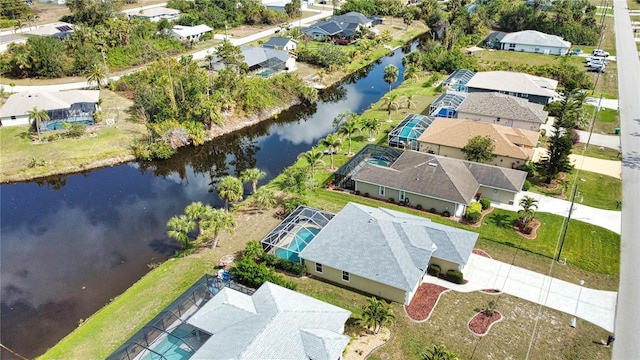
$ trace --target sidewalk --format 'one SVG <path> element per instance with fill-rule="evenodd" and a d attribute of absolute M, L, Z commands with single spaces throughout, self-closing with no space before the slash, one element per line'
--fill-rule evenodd
<path fill-rule="evenodd" d="M 471 253 L 469 260 L 464 269 L 465 278 L 469 282 L 462 285 L 455 284 L 429 275 L 425 275 L 423 282 L 436 284 L 460 292 L 470 292 L 485 289 L 498 289 L 504 293 L 572 315 L 590 322 L 608 331 L 613 333 L 617 296 L 617 292 L 597 290 L 560 280 L 522 268 Z"/>
<path fill-rule="evenodd" d="M 577 195 L 572 214 L 572 219 L 581 221 L 595 225 L 609 230 L 619 234 L 621 233 L 621 211 L 605 210 L 595 208 L 580 204 L 580 197 Z M 494 207 L 517 212 L 521 208 L 517 205 L 523 196 L 529 196 L 539 201 L 536 212 L 545 212 L 567 217 L 568 215 L 571 202 L 566 200 L 559 199 L 527 191 L 522 191 L 517 195 L 513 205 L 501 203 L 491 203 Z"/>

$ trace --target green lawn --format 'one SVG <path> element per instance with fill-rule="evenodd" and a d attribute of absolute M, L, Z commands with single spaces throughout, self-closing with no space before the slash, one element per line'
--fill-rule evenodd
<path fill-rule="evenodd" d="M 605 108 L 601 108 L 598 112 L 596 116 L 596 122 L 594 126 L 594 133 L 607 134 L 615 134 L 615 129 L 620 127 L 619 111 L 617 110 Z M 583 105 L 591 119 L 595 107 L 590 105 Z"/>
<path fill-rule="evenodd" d="M 111 118 L 118 120 L 114 126 L 99 125 L 88 128 L 86 135 L 78 139 L 59 139 L 52 141 L 47 141 L 55 133 L 63 133 L 64 131 L 50 131 L 41 133 L 43 142 L 39 144 L 33 142 L 32 139 L 37 139 L 37 135 L 30 132 L 28 126 L 0 127 L 0 182 L 17 181 L 50 175 L 81 171 L 91 164 L 97 161 L 111 160 L 120 162 L 133 159 L 130 148 L 133 139 L 147 132 L 145 125 L 127 120 L 128 115 L 126 112 L 131 102 L 107 90 L 101 90 L 102 109 L 105 113 L 104 120 Z M 28 167 L 33 160 L 41 165 Z M 88 136 L 90 131 L 94 131 L 96 136 L 92 137 Z M 104 166 L 111 164 L 105 161 Z"/>
<path fill-rule="evenodd" d="M 599 146 L 595 145 L 589 145 L 585 151 L 584 148 L 585 143 L 579 143 L 574 146 L 572 150 L 573 154 L 583 155 L 589 157 L 615 161 L 620 161 L 620 152 L 617 150 Z"/>
<path fill-rule="evenodd" d="M 582 199 L 577 195 L 576 202 L 593 207 L 608 210 L 620 210 L 616 202 L 622 200 L 622 181 L 616 178 L 596 173 L 585 171 L 580 171 L 577 182 L 579 194 L 582 194 Z M 534 182 L 534 186 L 530 187 L 530 191 L 542 194 L 548 196 L 555 196 L 560 194 L 561 190 L 559 187 L 548 188 L 543 186 L 540 186 Z M 574 175 L 576 170 L 566 175 L 573 185 Z M 567 199 L 570 200 L 571 196 L 569 189 L 565 194 Z"/>
<path fill-rule="evenodd" d="M 520 65 L 522 64 L 539 66 L 540 65 L 550 65 L 555 64 L 564 58 L 558 56 L 523 52 L 494 50 L 482 50 L 484 51 L 479 51 L 474 54 L 480 64 L 490 64 L 503 62 L 507 62 Z M 574 56 L 570 56 L 569 61 L 577 65 L 583 64 L 585 58 Z"/>
<path fill-rule="evenodd" d="M 627 4 L 629 9 L 632 10 L 640 10 L 640 2 L 636 0 L 627 0 Z"/>

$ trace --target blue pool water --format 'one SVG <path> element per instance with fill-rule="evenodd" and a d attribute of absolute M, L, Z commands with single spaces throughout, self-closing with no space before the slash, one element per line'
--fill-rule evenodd
<path fill-rule="evenodd" d="M 293 262 L 299 262 L 300 260 L 298 255 L 311 241 L 320 230 L 316 228 L 303 228 L 298 230 L 293 241 L 289 245 L 286 249 L 278 249 L 276 252 L 276 256 L 283 259 L 286 259 Z"/>
<path fill-rule="evenodd" d="M 383 166 L 387 167 L 389 166 L 387 162 L 383 160 L 377 159 L 372 159 L 368 160 L 368 163 L 375 165 Z"/>
<path fill-rule="evenodd" d="M 190 358 L 194 354 L 179 347 L 183 342 L 175 337 L 169 336 L 161 341 L 157 346 L 151 347 L 155 353 L 150 353 L 145 356 L 143 360 L 159 360 L 163 359 L 172 360 L 185 360 Z M 162 354 L 162 358 L 159 354 Z"/>
<path fill-rule="evenodd" d="M 55 122 L 51 122 L 46 125 L 47 130 L 62 130 L 64 129 L 63 122 L 57 121 L 53 121 Z M 93 121 L 89 120 L 85 120 L 83 121 L 79 121 L 71 123 L 69 124 L 77 123 L 81 123 L 85 125 L 93 125 L 94 123 Z"/>

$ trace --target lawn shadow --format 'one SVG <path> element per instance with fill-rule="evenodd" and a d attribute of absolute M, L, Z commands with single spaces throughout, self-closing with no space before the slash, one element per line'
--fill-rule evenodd
<path fill-rule="evenodd" d="M 24 140 L 31 140 L 31 131 L 27 130 L 22 132 L 21 132 L 17 134 L 16 133 L 16 137 L 18 137 Z"/>
<path fill-rule="evenodd" d="M 513 219 L 507 214 L 489 214 L 488 219 L 491 223 L 495 225 L 496 227 L 506 229 L 512 228 L 513 224 Z"/>

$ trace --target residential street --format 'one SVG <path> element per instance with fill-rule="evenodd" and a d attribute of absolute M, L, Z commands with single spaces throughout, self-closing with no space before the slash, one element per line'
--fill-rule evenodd
<path fill-rule="evenodd" d="M 640 183 L 640 63 L 631 26 L 626 0 L 614 0 L 614 9 L 619 88 L 619 102 L 621 127 L 623 198 L 621 244 L 621 261 L 619 293 L 615 326 L 616 341 L 613 347 L 613 359 L 637 359 L 640 352 L 640 312 L 637 308 L 640 304 L 640 286 L 638 286 L 638 259 L 640 255 L 640 243 L 638 234 L 640 233 L 640 192 L 637 187 Z"/>

